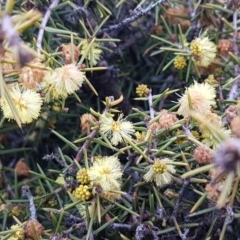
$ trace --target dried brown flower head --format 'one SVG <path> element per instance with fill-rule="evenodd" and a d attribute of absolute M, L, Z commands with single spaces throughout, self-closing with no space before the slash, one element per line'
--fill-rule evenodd
<path fill-rule="evenodd" d="M 180 24 L 183 29 L 187 29 L 191 24 L 189 20 L 188 20 L 185 18 L 189 16 L 189 13 L 188 8 L 184 7 L 185 8 L 168 8 L 167 12 L 166 10 L 165 18 L 167 19 L 168 23 L 172 25 L 175 24 Z"/>
<path fill-rule="evenodd" d="M 240 160 L 240 150 L 239 152 L 240 146 L 240 139 L 230 139 L 221 144 L 219 150 L 215 153 L 214 158 L 214 162 L 215 162 L 217 166 L 221 167 L 223 171 L 227 171 L 227 172 L 231 171 L 235 172 L 237 169 L 237 165 L 239 164 Z"/>
<path fill-rule="evenodd" d="M 199 146 L 194 150 L 194 154 L 193 155 L 196 160 L 199 164 L 208 164 L 212 162 L 213 160 L 213 154 L 212 152 L 208 147 L 204 146 Z"/>
<path fill-rule="evenodd" d="M 25 159 L 21 158 L 17 163 L 15 167 L 15 170 L 17 174 L 17 176 L 29 177 L 29 170 L 30 170 L 27 164 L 23 161 Z"/>
<path fill-rule="evenodd" d="M 81 125 L 82 132 L 86 133 L 90 133 L 91 127 L 92 126 L 91 121 L 97 123 L 97 122 L 96 118 L 91 114 L 88 113 L 84 114 L 80 117 Z"/>
<path fill-rule="evenodd" d="M 152 123 L 149 127 L 149 129 L 153 132 L 151 133 L 156 133 L 160 128 L 160 126 L 158 122 L 156 122 Z"/>
<path fill-rule="evenodd" d="M 230 105 L 225 111 L 226 116 L 228 123 L 232 123 L 231 122 L 238 114 L 238 106 L 236 105 Z"/>
<path fill-rule="evenodd" d="M 30 238 L 34 239 L 38 238 L 37 239 L 42 235 L 44 231 L 44 227 L 36 220 L 28 220 L 25 226 L 25 235 L 26 237 L 30 237 Z"/>
<path fill-rule="evenodd" d="M 230 123 L 230 127 L 233 135 L 239 138 L 240 138 L 240 116 L 235 116 L 237 117 L 234 117 Z"/>
<path fill-rule="evenodd" d="M 207 194 L 209 198 L 215 201 L 217 201 L 220 195 L 223 188 L 223 184 L 219 183 L 215 183 L 215 184 L 210 183 L 206 185 L 205 189 Z"/>
<path fill-rule="evenodd" d="M 72 44 L 66 44 L 68 45 L 62 44 L 61 47 L 62 53 L 61 55 L 64 59 L 66 64 L 71 64 L 72 62 L 72 55 L 73 57 L 74 62 L 77 62 L 79 58 L 80 54 L 80 52 L 76 45 Z M 73 53 L 72 51 L 73 49 Z"/>
<path fill-rule="evenodd" d="M 35 89 L 38 83 L 42 82 L 44 77 L 46 73 L 46 71 L 47 70 L 41 69 L 45 67 L 45 65 L 41 63 L 39 59 L 35 58 L 37 59 L 32 60 L 29 64 L 33 66 L 33 67 L 26 66 L 22 68 L 21 69 L 19 76 L 19 82 L 21 82 L 24 88 L 25 87 L 27 89 Z"/>
<path fill-rule="evenodd" d="M 158 35 L 163 33 L 163 27 L 159 25 L 155 25 L 151 27 L 150 32 L 152 34 L 157 34 Z"/>
<path fill-rule="evenodd" d="M 232 48 L 232 44 L 230 40 L 224 39 L 220 39 L 218 42 L 217 47 L 218 53 L 223 56 L 226 56 L 231 49 Z"/>
<path fill-rule="evenodd" d="M 161 109 L 160 115 L 161 115 L 159 119 L 159 127 L 160 129 L 164 128 L 168 129 L 174 125 L 174 123 L 178 121 L 178 119 L 175 113 L 170 112 L 167 110 L 163 109 L 162 111 Z"/>

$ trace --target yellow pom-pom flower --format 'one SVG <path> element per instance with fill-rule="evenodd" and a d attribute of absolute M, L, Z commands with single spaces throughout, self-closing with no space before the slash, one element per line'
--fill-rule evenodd
<path fill-rule="evenodd" d="M 131 133 L 132 135 L 135 131 L 131 122 L 127 121 L 124 119 L 122 114 L 120 114 L 117 120 L 118 121 L 114 121 L 112 117 L 107 117 L 106 115 L 102 115 L 100 119 L 101 124 L 100 125 L 100 131 L 105 135 L 111 139 L 112 140 L 110 140 L 113 145 L 117 145 L 119 143 L 123 142 L 124 138 L 128 138 L 129 140 L 131 137 Z"/>
<path fill-rule="evenodd" d="M 119 189 L 121 184 L 122 175 L 122 171 L 120 163 L 117 157 L 111 156 L 109 157 L 102 157 L 104 158 L 97 160 L 99 161 L 94 161 L 93 166 L 89 169 L 88 173 L 90 180 L 91 181 L 96 185 L 100 185 L 102 188 L 103 192 L 107 192 L 113 190 Z"/>
<path fill-rule="evenodd" d="M 45 98 L 45 102 L 49 102 L 55 99 L 60 99 L 60 98 L 64 99 L 69 95 L 73 93 L 77 90 L 80 89 L 85 79 L 85 73 L 80 71 L 74 64 L 69 64 L 59 68 L 57 68 L 52 71 L 49 72 L 45 75 L 44 80 L 42 84 L 42 88 L 44 89 L 46 95 Z"/>
<path fill-rule="evenodd" d="M 89 184 L 90 182 L 90 181 L 87 169 L 85 168 L 80 169 L 77 173 L 76 178 L 77 179 L 79 183 L 84 184 Z"/>
<path fill-rule="evenodd" d="M 24 237 L 24 232 L 23 227 L 22 229 L 19 225 L 15 224 L 17 225 L 13 225 L 10 227 L 12 228 L 10 229 L 15 231 L 14 234 L 13 233 L 9 239 L 10 240 L 22 240 Z"/>
<path fill-rule="evenodd" d="M 205 38 L 197 38 L 192 41 L 190 45 L 190 51 L 192 52 L 194 60 L 195 60 L 197 65 L 200 66 L 206 67 L 210 65 L 213 61 L 216 56 L 217 48 L 215 44 L 208 39 L 208 37 L 203 37 Z"/>
<path fill-rule="evenodd" d="M 143 84 L 140 84 L 136 89 L 136 94 L 140 97 L 147 96 L 149 92 L 149 87 L 148 89 L 147 85 Z"/>
<path fill-rule="evenodd" d="M 215 101 L 214 98 L 216 97 L 216 93 L 214 87 L 213 87 L 207 83 L 202 83 L 200 84 L 196 82 L 194 82 L 194 84 L 187 88 L 185 92 L 181 98 L 179 100 L 180 106 L 177 112 L 178 114 L 183 116 L 185 117 L 189 117 L 190 111 L 192 110 L 197 112 L 201 114 L 205 114 L 206 112 L 210 111 L 211 107 L 215 105 Z"/>
<path fill-rule="evenodd" d="M 155 180 L 157 186 L 163 186 L 171 182 L 172 180 L 172 173 L 173 175 L 176 171 L 173 165 L 171 165 L 171 160 L 167 158 L 163 158 L 165 159 L 156 159 L 153 165 L 147 167 L 148 171 L 143 177 L 147 182 Z"/>
<path fill-rule="evenodd" d="M 80 185 L 78 188 L 77 187 L 73 193 L 73 197 L 77 200 L 85 201 L 89 199 L 91 197 L 91 193 L 88 189 L 88 186 L 86 185 Z"/>
<path fill-rule="evenodd" d="M 41 96 L 33 90 L 29 89 L 22 89 L 16 84 L 11 88 L 9 92 L 18 113 L 21 123 L 25 124 L 26 123 L 30 123 L 35 119 L 37 119 L 40 113 L 42 102 Z M 12 110 L 9 105 L 8 102 L 5 97 L 1 97 L 0 104 L 5 118 L 15 120 L 15 116 L 13 114 Z"/>
<path fill-rule="evenodd" d="M 174 66 L 176 69 L 181 70 L 185 67 L 186 67 L 187 64 L 185 58 L 183 56 L 179 56 L 175 58 L 174 62 Z"/>

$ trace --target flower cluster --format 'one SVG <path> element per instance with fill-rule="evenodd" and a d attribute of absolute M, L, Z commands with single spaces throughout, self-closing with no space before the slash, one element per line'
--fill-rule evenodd
<path fill-rule="evenodd" d="M 29 89 L 37 89 L 37 85 L 41 83 L 46 73 L 46 70 L 44 70 L 45 65 L 41 63 L 40 59 L 35 59 L 28 63 L 32 66 L 31 67 L 27 66 L 23 67 L 20 71 L 19 78 L 20 83 L 22 84 L 24 88 Z"/>
<path fill-rule="evenodd" d="M 45 101 L 48 102 L 59 99 L 65 99 L 68 95 L 72 94 L 79 89 L 80 89 L 85 79 L 85 73 L 78 69 L 78 67 L 73 64 L 69 64 L 59 68 L 55 68 L 54 70 L 50 71 L 46 74 L 43 82 L 42 83 L 42 87 L 46 95 L 45 97 Z"/>
<path fill-rule="evenodd" d="M 76 175 L 76 179 L 80 184 L 73 192 L 73 197 L 77 200 L 85 201 L 89 199 L 93 196 L 97 194 L 103 196 L 108 199 L 112 200 L 120 198 L 121 194 L 122 172 L 121 165 L 118 158 L 113 156 L 106 157 L 96 156 L 92 166 L 89 169 L 83 168 L 78 171 Z"/>
<path fill-rule="evenodd" d="M 175 58 L 174 63 L 174 67 L 179 70 L 181 70 L 186 67 L 187 64 L 185 58 L 183 56 L 179 56 Z"/>
<path fill-rule="evenodd" d="M 150 166 L 147 167 L 147 173 L 143 176 L 144 178 L 147 182 L 152 181 L 154 180 L 157 186 L 161 187 L 171 182 L 172 180 L 172 173 L 173 175 L 176 171 L 173 165 L 171 165 L 171 160 L 167 158 L 163 158 L 165 159 L 156 159 L 154 163 Z"/>
<path fill-rule="evenodd" d="M 195 60 L 197 65 L 205 67 L 209 66 L 212 63 L 216 56 L 217 48 L 215 44 L 208 39 L 208 37 L 204 37 L 202 38 L 197 38 L 192 41 L 190 45 L 190 49 L 193 55 L 194 60 Z"/>
<path fill-rule="evenodd" d="M 179 108 L 177 112 L 178 114 L 183 116 L 186 118 L 190 116 L 191 111 L 197 112 L 197 113 L 201 114 L 203 118 L 208 120 L 208 123 L 212 125 L 228 136 L 230 135 L 230 131 L 225 129 L 222 124 L 221 117 L 220 117 L 212 111 L 212 107 L 216 105 L 215 99 L 216 95 L 216 92 L 213 86 L 212 86 L 207 83 L 197 83 L 195 80 L 194 84 L 187 88 L 183 96 L 179 100 L 179 104 L 180 104 Z M 209 147 L 216 148 L 219 144 L 210 132 L 205 126 L 205 125 L 200 122 L 199 121 L 198 125 L 201 132 L 203 140 L 201 141 Z"/>
<path fill-rule="evenodd" d="M 131 139 L 131 133 L 132 135 L 135 131 L 131 122 L 127 121 L 124 119 L 122 114 L 120 114 L 116 122 L 112 117 L 108 116 L 105 114 L 103 114 L 100 119 L 100 131 L 109 138 L 110 138 L 111 143 L 114 145 L 116 145 L 122 142 L 127 138 L 127 139 Z"/>
<path fill-rule="evenodd" d="M 30 123 L 35 119 L 37 119 L 40 113 L 42 102 L 41 96 L 33 90 L 29 89 L 23 89 L 18 85 L 17 84 L 12 86 L 9 92 L 14 104 L 15 104 L 15 108 L 20 119 L 21 123 L 25 124 L 26 123 Z M 10 119 L 16 120 L 14 115 L 12 106 L 10 105 L 5 96 L 3 96 L 0 101 L 0 104 L 5 118 Z"/>
<path fill-rule="evenodd" d="M 96 161 L 94 161 L 93 165 L 89 170 L 88 172 L 89 178 L 95 185 L 100 185 L 102 188 L 104 192 L 107 192 L 117 188 L 118 189 L 120 188 L 122 175 L 122 171 L 120 163 L 117 157 L 110 156 L 112 157 L 104 157 Z"/>
<path fill-rule="evenodd" d="M 75 189 L 73 193 L 73 197 L 77 200 L 85 201 L 89 199 L 91 197 L 91 193 L 88 189 L 88 186 L 86 185 L 81 185 L 79 186 Z"/>
<path fill-rule="evenodd" d="M 194 84 L 187 88 L 185 92 L 181 98 L 180 97 L 179 102 L 180 106 L 177 112 L 180 115 L 184 116 L 185 118 L 190 116 L 190 111 L 195 111 L 201 114 L 205 114 L 205 113 L 210 111 L 211 107 L 215 105 L 215 101 L 216 93 L 215 88 L 210 85 L 206 83 L 201 83 L 203 84 L 197 83 L 195 80 Z"/>
<path fill-rule="evenodd" d="M 77 179 L 79 183 L 84 184 L 89 184 L 90 182 L 90 181 L 87 169 L 85 168 L 80 169 L 77 173 L 76 178 Z"/>
<path fill-rule="evenodd" d="M 140 97 L 147 96 L 149 92 L 149 87 L 148 89 L 147 85 L 143 84 L 141 84 L 137 86 L 136 90 L 136 94 Z"/>

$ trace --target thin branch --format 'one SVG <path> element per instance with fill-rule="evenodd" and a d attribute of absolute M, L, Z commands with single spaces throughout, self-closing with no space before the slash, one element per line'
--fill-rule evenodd
<path fill-rule="evenodd" d="M 238 56 L 239 52 L 238 45 L 238 35 L 237 22 L 238 10 L 235 10 L 233 14 L 233 24 L 234 28 L 233 43 L 233 51 L 235 56 Z M 233 84 L 231 87 L 229 94 L 228 100 L 233 100 L 237 98 L 239 94 L 238 95 L 238 91 L 239 79 L 237 79 Z M 239 66 L 240 65 L 236 64 L 234 66 L 234 74 L 236 77 L 239 73 Z"/>
<path fill-rule="evenodd" d="M 57 236 L 55 236 L 49 239 L 54 240 L 58 240 L 63 239 L 63 236 L 67 236 L 75 230 L 81 228 L 86 227 L 86 223 L 84 222 L 80 222 L 82 223 L 75 224 L 71 227 L 63 232 Z"/>
<path fill-rule="evenodd" d="M 155 112 L 153 108 L 153 100 L 152 93 L 152 89 L 150 89 L 148 95 L 148 102 L 149 106 L 150 114 L 151 119 L 153 119 L 155 114 Z"/>
<path fill-rule="evenodd" d="M 85 148 L 86 150 L 94 138 L 97 133 L 97 132 L 98 131 L 94 130 L 89 134 L 88 138 L 89 136 L 89 138 L 82 146 L 79 150 L 77 154 L 75 159 L 77 162 L 81 161 L 81 160 L 83 156 L 83 152 Z"/>
<path fill-rule="evenodd" d="M 61 0 L 53 0 L 51 4 L 47 10 L 42 21 L 40 29 L 38 34 L 37 41 L 37 48 L 39 55 L 40 53 L 40 52 L 42 48 L 42 41 L 45 29 L 46 26 L 51 14 L 52 9 L 57 6 L 60 1 Z"/>
<path fill-rule="evenodd" d="M 141 17 L 148 13 L 149 11 L 158 5 L 164 2 L 166 0 L 159 0 L 154 3 L 150 4 L 147 8 L 143 9 L 142 8 L 138 9 L 135 9 L 135 11 L 133 11 L 133 15 L 130 17 L 125 19 L 119 23 L 109 27 L 102 30 L 102 32 L 108 33 L 115 30 L 120 29 L 121 29 L 125 26 Z"/>
<path fill-rule="evenodd" d="M 29 202 L 30 214 L 30 219 L 32 220 L 36 220 L 37 218 L 36 212 L 36 208 L 34 204 L 34 200 L 29 188 L 29 186 L 23 186 L 22 189 L 22 196 L 28 198 Z"/>
<path fill-rule="evenodd" d="M 179 197 L 175 204 L 174 209 L 171 215 L 171 220 L 175 219 L 174 218 L 176 219 L 177 217 L 181 202 L 185 192 L 188 187 L 190 183 L 190 179 L 185 179 L 183 183 L 182 187 L 179 192 L 178 195 L 179 193 Z"/>

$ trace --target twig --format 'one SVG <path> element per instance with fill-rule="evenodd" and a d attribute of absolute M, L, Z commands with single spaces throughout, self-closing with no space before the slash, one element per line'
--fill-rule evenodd
<path fill-rule="evenodd" d="M 153 119 L 155 114 L 155 112 L 153 108 L 153 102 L 152 93 L 152 89 L 149 89 L 148 97 L 148 101 L 149 105 L 150 115 L 151 119 Z"/>
<path fill-rule="evenodd" d="M 30 207 L 30 218 L 31 220 L 35 220 L 37 219 L 36 212 L 36 206 L 35 208 L 33 197 L 30 191 L 29 186 L 23 186 L 22 189 L 22 196 L 28 198 Z"/>
<path fill-rule="evenodd" d="M 183 125 L 182 128 L 186 136 L 193 136 L 189 127 L 189 125 L 185 124 L 187 125 Z"/>
<path fill-rule="evenodd" d="M 233 35 L 233 51 L 235 56 L 238 56 L 239 51 L 238 46 L 238 35 L 237 22 L 238 10 L 234 10 L 233 17 L 234 34 Z M 229 94 L 228 100 L 233 100 L 237 98 L 238 96 L 238 91 L 239 79 L 237 79 L 233 84 L 231 87 Z M 234 67 L 234 74 L 236 77 L 239 73 L 239 68 L 238 64 L 235 64 Z"/>
<path fill-rule="evenodd" d="M 50 194 L 49 192 L 49 196 L 44 200 L 44 202 L 48 202 L 50 198 L 51 198 L 53 194 L 56 195 L 60 193 L 61 191 L 66 190 L 68 190 L 66 189 L 72 186 L 73 186 L 72 182 L 68 182 L 70 183 L 67 183 L 51 192 Z"/>
<path fill-rule="evenodd" d="M 94 138 L 97 133 L 97 130 L 93 130 L 89 135 L 88 138 L 89 136 L 89 138 L 82 146 L 79 150 L 77 154 L 75 159 L 77 162 L 81 161 L 81 160 L 83 156 L 83 151 L 88 148 L 88 147 Z M 109 107 L 106 107 L 103 112 L 103 114 L 107 113 L 109 111 Z M 109 97 L 109 99 L 110 103 L 114 101 L 114 98 L 113 97 Z"/>
<path fill-rule="evenodd" d="M 135 239 L 138 240 L 148 239 L 157 240 L 159 239 L 156 232 L 153 230 L 155 229 L 153 229 L 148 226 L 144 224 L 140 224 L 137 228 L 136 230 Z"/>
<path fill-rule="evenodd" d="M 37 41 L 37 50 L 40 55 L 40 52 L 42 48 L 42 41 L 44 33 L 45 28 L 50 17 L 52 9 L 57 6 L 60 0 L 53 0 L 46 12 L 42 21 L 40 29 L 38 34 Z"/>
<path fill-rule="evenodd" d="M 178 194 L 179 194 L 179 197 L 175 204 L 174 209 L 171 215 L 171 219 L 177 218 L 176 217 L 177 215 L 179 210 L 182 199 L 184 194 L 190 183 L 190 179 L 185 179 L 183 183 L 182 187 Z"/>
<path fill-rule="evenodd" d="M 196 7 L 198 8 L 194 10 L 194 7 L 192 1 L 187 1 L 188 3 L 188 7 L 191 18 L 191 24 L 190 30 L 188 35 L 187 37 L 187 41 L 190 42 L 198 35 L 199 30 L 201 27 L 199 23 L 199 17 L 196 17 L 196 15 L 199 15 L 201 10 L 200 6 Z M 193 19 L 194 17 L 194 20 L 192 20 Z"/>
<path fill-rule="evenodd" d="M 82 146 L 79 150 L 77 154 L 75 159 L 77 162 L 81 161 L 81 160 L 83 156 L 83 152 L 85 148 L 86 150 L 94 138 L 97 133 L 97 132 L 98 131 L 94 130 L 89 134 L 88 138 L 89 136 L 89 138 Z"/>
<path fill-rule="evenodd" d="M 120 230 L 121 229 L 126 229 L 130 231 L 134 229 L 135 228 L 137 227 L 134 225 L 129 224 L 117 223 L 113 223 L 111 226 L 111 228 Z"/>
<path fill-rule="evenodd" d="M 149 11 L 158 5 L 165 1 L 166 0 L 159 0 L 154 3 L 153 3 L 146 8 L 145 9 L 139 8 L 141 9 L 135 9 L 135 11 L 133 11 L 133 16 L 130 17 L 125 19 L 119 23 L 109 27 L 102 30 L 102 32 L 108 33 L 117 29 L 120 29 L 132 22 L 148 13 Z"/>
<path fill-rule="evenodd" d="M 79 223 L 75 225 L 74 225 L 67 230 L 66 230 L 57 236 L 55 236 L 49 239 L 54 240 L 58 240 L 63 239 L 63 236 L 67 236 L 72 232 L 75 230 L 86 226 L 86 223 L 84 222 L 80 222 L 82 223 Z"/>

